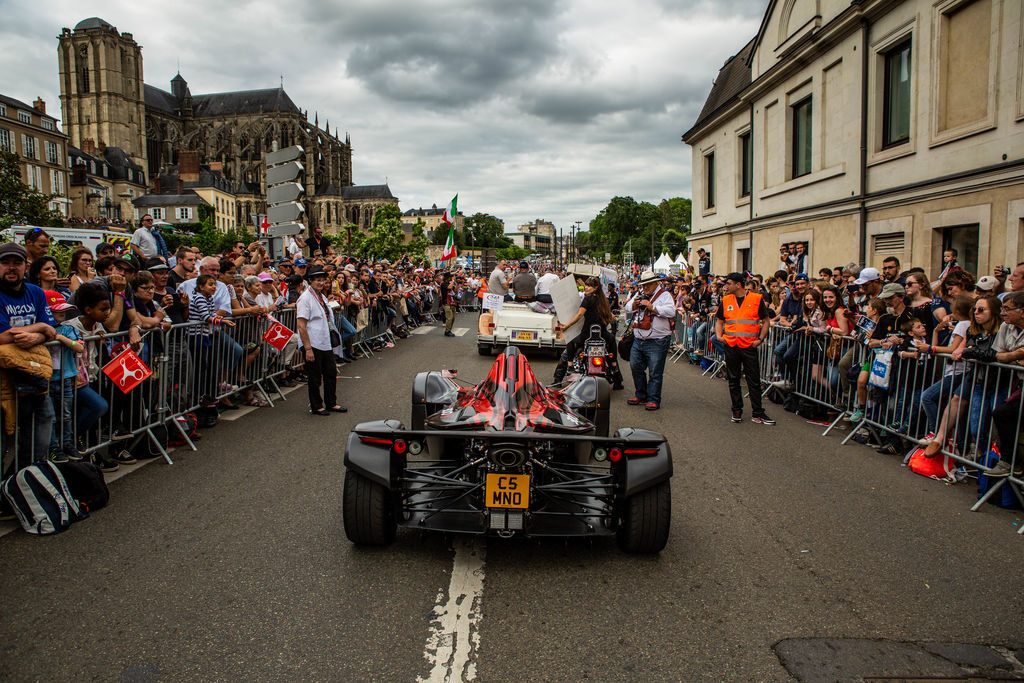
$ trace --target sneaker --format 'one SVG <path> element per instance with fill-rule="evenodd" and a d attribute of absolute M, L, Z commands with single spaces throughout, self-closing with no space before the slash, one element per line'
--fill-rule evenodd
<path fill-rule="evenodd" d="M 55 449 L 51 449 L 47 455 L 47 460 L 53 463 L 57 464 L 61 464 L 69 462 L 69 458 L 65 455 L 63 451 Z"/>
<path fill-rule="evenodd" d="M 64 454 L 68 459 L 70 461 L 75 462 L 79 462 L 83 460 L 85 456 L 74 448 L 69 449 L 71 450 L 65 450 Z"/>
<path fill-rule="evenodd" d="M 771 426 L 776 424 L 776 421 L 768 416 L 766 413 L 763 413 L 759 415 L 752 416 L 751 421 L 756 424 L 760 424 L 767 425 Z"/>
<path fill-rule="evenodd" d="M 862 421 L 865 415 L 864 409 L 858 408 L 854 411 L 846 415 L 845 421 L 854 423 Z"/>
<path fill-rule="evenodd" d="M 900 454 L 898 447 L 898 442 L 894 440 L 888 440 L 875 449 L 876 453 L 887 455 L 896 455 Z"/>
<path fill-rule="evenodd" d="M 644 405 L 645 401 L 635 397 L 627 399 L 627 404 L 633 406 Z"/>
<path fill-rule="evenodd" d="M 796 387 L 791 381 L 787 380 L 778 380 L 769 383 L 774 387 L 783 391 L 791 391 Z"/>
<path fill-rule="evenodd" d="M 228 382 L 222 382 L 219 386 L 219 392 L 222 393 L 233 392 L 238 390 L 239 386 Z"/>
<path fill-rule="evenodd" d="M 741 411 L 732 411 L 731 422 L 736 423 L 743 423 L 742 413 Z"/>
<path fill-rule="evenodd" d="M 1006 461 L 1000 460 L 996 465 L 984 473 L 988 478 L 1002 478 L 1010 476 L 1011 472 L 1011 467 Z"/>
<path fill-rule="evenodd" d="M 447 331 L 445 331 L 444 336 L 449 337 L 453 337 L 455 336 L 453 332 Z"/>
<path fill-rule="evenodd" d="M 130 451 L 123 449 L 116 454 L 113 458 L 114 462 L 120 465 L 126 465 L 135 464 L 137 461 Z"/>
<path fill-rule="evenodd" d="M 96 461 L 95 464 L 98 469 L 105 473 L 118 471 L 119 467 L 118 463 L 111 459 L 107 458 Z"/>
<path fill-rule="evenodd" d="M 646 403 L 645 408 L 648 411 L 654 411 L 659 409 L 660 407 L 661 406 L 657 403 L 653 402 L 650 402 Z"/>

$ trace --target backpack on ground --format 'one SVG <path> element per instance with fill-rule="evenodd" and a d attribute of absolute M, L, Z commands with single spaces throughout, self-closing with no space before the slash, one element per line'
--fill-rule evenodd
<path fill-rule="evenodd" d="M 194 439 L 197 434 L 198 428 L 198 419 L 196 414 L 189 412 L 175 418 L 178 424 L 187 435 L 189 439 Z M 186 441 L 181 435 L 180 431 L 176 428 L 168 428 L 169 435 L 168 444 L 173 447 L 177 447 L 186 445 Z"/>
<path fill-rule="evenodd" d="M 907 466 L 914 472 L 923 476 L 941 480 L 954 481 L 958 480 L 955 475 L 956 463 L 952 458 L 940 452 L 931 458 L 924 454 L 924 448 L 917 448 L 911 455 Z"/>
<path fill-rule="evenodd" d="M 197 409 L 195 413 L 197 420 L 198 427 L 205 429 L 214 427 L 218 423 L 219 417 L 219 412 L 217 406 L 202 406 Z"/>
<path fill-rule="evenodd" d="M 54 464 L 47 461 L 39 461 L 20 470 L 2 483 L 2 494 L 15 513 L 25 532 L 37 535 L 49 535 L 63 532 L 74 522 L 88 517 L 89 513 L 80 507 L 72 495 L 64 478 Z"/>
<path fill-rule="evenodd" d="M 57 466 L 64 478 L 73 498 L 90 513 L 106 506 L 110 496 L 102 471 L 93 463 L 83 461 L 79 462 L 70 461 L 65 463 L 59 463 Z"/>
<path fill-rule="evenodd" d="M 162 457 L 163 453 L 159 450 L 148 433 L 144 431 L 137 435 L 128 449 L 134 458 L 141 459 L 150 459 L 158 457 Z M 160 445 L 166 450 L 169 440 L 169 432 L 166 424 L 159 424 L 151 427 L 150 430 L 156 438 Z"/>

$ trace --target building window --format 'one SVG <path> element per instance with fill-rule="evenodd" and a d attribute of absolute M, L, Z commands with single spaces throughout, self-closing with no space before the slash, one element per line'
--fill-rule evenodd
<path fill-rule="evenodd" d="M 43 129 L 50 130 L 54 130 L 54 124 L 51 120 L 43 118 L 41 121 L 41 125 Z"/>
<path fill-rule="evenodd" d="M 164 217 L 164 210 L 161 208 L 153 208 L 151 212 L 150 212 L 154 220 L 162 220 Z"/>
<path fill-rule="evenodd" d="M 90 93 L 90 87 L 89 72 L 87 67 L 83 67 L 81 71 L 81 91 L 84 93 Z"/>
<path fill-rule="evenodd" d="M 64 172 L 55 169 L 51 169 L 50 173 L 51 185 L 51 193 L 63 196 L 65 194 L 64 179 Z"/>
<path fill-rule="evenodd" d="M 0 128 L 0 149 L 9 152 L 14 152 L 11 133 L 9 130 Z"/>
<path fill-rule="evenodd" d="M 808 97 L 792 106 L 792 177 L 796 178 L 811 173 L 812 134 L 811 130 L 812 112 L 812 98 Z"/>
<path fill-rule="evenodd" d="M 740 146 L 740 197 L 747 197 L 751 195 L 753 178 L 751 132 L 747 131 L 739 136 Z"/>
<path fill-rule="evenodd" d="M 61 157 L 59 148 L 57 144 L 51 141 L 46 141 L 47 162 L 54 165 L 61 165 Z"/>
<path fill-rule="evenodd" d="M 20 122 L 28 124 L 31 124 L 32 122 L 31 114 L 23 111 L 18 111 L 17 117 Z"/>
<path fill-rule="evenodd" d="M 33 165 L 26 165 L 25 169 L 26 179 L 26 183 L 32 190 L 42 190 L 42 185 L 41 181 L 42 177 L 40 168 Z"/>
<path fill-rule="evenodd" d="M 7 116 L 6 107 L 4 104 L 0 103 L 0 116 Z"/>
<path fill-rule="evenodd" d="M 189 207 L 178 207 L 176 213 L 176 218 L 179 220 L 185 220 L 190 219 L 191 215 L 191 211 Z"/>
<path fill-rule="evenodd" d="M 883 102 L 883 148 L 907 142 L 910 136 L 911 100 L 911 40 L 908 39 L 885 54 L 885 64 Z"/>
<path fill-rule="evenodd" d="M 716 204 L 715 193 L 715 152 L 711 152 L 704 156 L 705 209 L 714 208 Z"/>
<path fill-rule="evenodd" d="M 22 146 L 22 156 L 33 159 L 36 159 L 35 139 L 31 136 L 23 135 Z"/>

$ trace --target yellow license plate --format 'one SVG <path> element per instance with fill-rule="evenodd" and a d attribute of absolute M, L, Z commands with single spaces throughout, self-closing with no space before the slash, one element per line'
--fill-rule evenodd
<path fill-rule="evenodd" d="M 536 338 L 536 332 L 521 331 L 517 331 L 514 335 L 514 340 L 527 341 L 534 341 Z"/>
<path fill-rule="evenodd" d="M 487 507 L 506 508 L 528 508 L 529 502 L 529 475 L 488 473 L 486 477 L 485 494 L 485 503 Z"/>

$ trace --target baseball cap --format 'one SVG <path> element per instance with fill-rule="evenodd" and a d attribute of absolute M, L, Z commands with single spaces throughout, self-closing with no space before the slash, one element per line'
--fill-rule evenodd
<path fill-rule="evenodd" d="M 149 271 L 166 270 L 170 267 L 162 260 L 158 258 L 150 258 L 146 263 L 145 270 Z"/>
<path fill-rule="evenodd" d="M 273 282 L 273 276 L 269 273 L 261 273 L 256 277 L 262 282 Z"/>
<path fill-rule="evenodd" d="M 60 311 L 74 310 L 75 306 L 68 304 L 64 296 L 58 292 L 50 290 L 45 290 L 44 294 L 45 294 L 48 306 L 51 310 Z"/>
<path fill-rule="evenodd" d="M 990 292 L 994 290 L 998 284 L 998 280 L 992 276 L 987 275 L 980 278 L 976 283 L 976 288 L 983 291 Z"/>
<path fill-rule="evenodd" d="M 108 249 L 112 250 L 115 248 L 109 243 L 105 242 L 101 242 L 96 246 L 95 251 L 97 253 Z"/>
<path fill-rule="evenodd" d="M 348 272 L 356 273 L 356 267 L 351 263 L 349 263 L 344 266 L 344 271 Z"/>
<path fill-rule="evenodd" d="M 858 277 L 853 284 L 862 285 L 868 282 L 878 280 L 880 276 L 879 272 L 876 268 L 869 267 L 862 269 Z"/>
<path fill-rule="evenodd" d="M 878 296 L 878 298 L 883 299 L 889 298 L 894 296 L 898 296 L 902 297 L 906 296 L 906 290 L 902 285 L 895 283 L 887 283 L 883 288 L 881 292 Z"/>
<path fill-rule="evenodd" d="M 522 268 L 529 268 L 529 263 L 524 260 L 520 262 L 519 267 Z"/>
<path fill-rule="evenodd" d="M 799 273 L 794 276 L 794 281 L 809 281 L 809 277 L 804 273 Z"/>
<path fill-rule="evenodd" d="M 742 285 L 746 283 L 747 278 L 743 273 L 737 272 L 731 272 L 725 276 L 725 279 L 735 282 Z M 798 278 L 801 276 L 797 276 Z"/>
<path fill-rule="evenodd" d="M 300 257 L 294 261 L 294 265 L 297 267 L 301 267 L 309 265 L 306 259 Z"/>
<path fill-rule="evenodd" d="M 115 265 L 120 265 L 122 268 L 127 267 L 137 272 L 138 272 L 139 268 L 137 261 L 130 253 L 126 253 L 116 258 Z"/>
<path fill-rule="evenodd" d="M 9 255 L 14 255 L 19 257 L 23 260 L 27 261 L 27 252 L 24 247 L 13 242 L 9 242 L 4 244 L 0 245 L 0 258 Z"/>

